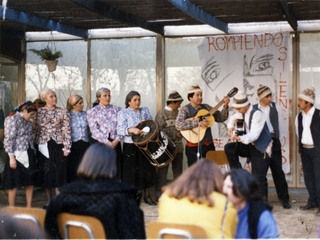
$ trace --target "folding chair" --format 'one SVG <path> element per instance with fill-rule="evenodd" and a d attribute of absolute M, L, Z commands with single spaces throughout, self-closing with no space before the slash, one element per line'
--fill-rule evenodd
<path fill-rule="evenodd" d="M 227 171 L 229 171 L 229 163 L 227 157 L 225 153 L 225 151 L 219 150 L 215 151 L 211 150 L 207 152 L 206 157 L 207 159 L 212 161 L 219 165 L 219 166 L 224 165 Z"/>
<path fill-rule="evenodd" d="M 207 236 L 206 232 L 201 226 L 192 224 L 172 223 L 168 222 L 156 221 L 152 221 L 148 224 L 147 231 L 147 235 L 148 239 L 194 239 L 192 238 L 200 239 L 207 238 Z"/>
<path fill-rule="evenodd" d="M 57 218 L 60 235 L 65 239 L 106 239 L 104 228 L 100 220 L 94 217 L 90 216 L 80 215 L 65 213 L 59 213 Z"/>
<path fill-rule="evenodd" d="M 5 215 L 10 215 L 14 218 L 20 219 L 21 220 L 30 221 L 34 223 L 37 227 L 38 229 L 43 230 L 44 230 L 44 223 L 46 212 L 44 209 L 38 208 L 33 208 L 15 207 L 11 207 L 7 206 L 2 209 L 2 213 Z"/>

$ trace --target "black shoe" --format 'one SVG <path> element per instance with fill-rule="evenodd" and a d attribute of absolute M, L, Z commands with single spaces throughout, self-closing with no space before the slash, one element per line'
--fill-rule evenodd
<path fill-rule="evenodd" d="M 290 209 L 292 207 L 290 203 L 288 202 L 284 202 L 282 203 L 283 207 L 283 208 L 288 209 Z"/>
<path fill-rule="evenodd" d="M 308 202 L 308 204 L 304 206 L 300 206 L 300 209 L 303 210 L 308 210 L 319 207 L 320 206 L 316 203 L 309 204 Z"/>
<path fill-rule="evenodd" d="M 150 205 L 157 205 L 156 201 L 155 203 L 149 196 L 148 198 L 144 197 L 144 202 Z"/>

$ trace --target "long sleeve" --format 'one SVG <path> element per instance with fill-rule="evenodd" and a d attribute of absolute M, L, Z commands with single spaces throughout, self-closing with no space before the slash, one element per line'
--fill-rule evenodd
<path fill-rule="evenodd" d="M 262 213 L 260 216 L 257 228 L 257 237 L 260 239 L 265 239 L 272 238 L 270 239 L 279 238 L 279 234 L 277 229 L 277 225 L 275 220 L 271 212 L 266 210 L 262 212 Z"/>
<path fill-rule="evenodd" d="M 251 127 L 249 132 L 247 132 L 247 134 L 240 136 L 241 142 L 245 144 L 249 144 L 249 143 L 253 142 L 258 139 L 263 128 L 266 120 L 264 114 L 260 111 L 255 111 L 252 118 Z M 247 113 L 250 114 L 250 113 L 251 112 Z M 247 120 L 246 123 L 247 125 Z M 247 127 L 248 129 L 248 126 Z"/>
<path fill-rule="evenodd" d="M 71 118 L 69 113 L 65 112 L 63 120 L 62 135 L 63 133 L 63 144 L 64 146 L 63 150 L 68 151 L 70 151 L 72 142 L 71 139 Z"/>
<path fill-rule="evenodd" d="M 16 149 L 16 143 L 18 132 L 18 128 L 15 121 L 14 122 L 12 117 L 8 117 L 5 119 L 4 128 L 4 133 L 5 137 L 4 142 L 5 151 L 8 153 L 13 154 L 15 149 Z"/>
<path fill-rule="evenodd" d="M 176 127 L 179 131 L 184 130 L 192 129 L 193 128 L 198 126 L 198 121 L 195 119 L 191 120 L 187 120 L 187 119 L 189 116 L 189 112 L 187 107 L 185 106 L 180 109 L 180 110 L 175 123 Z"/>

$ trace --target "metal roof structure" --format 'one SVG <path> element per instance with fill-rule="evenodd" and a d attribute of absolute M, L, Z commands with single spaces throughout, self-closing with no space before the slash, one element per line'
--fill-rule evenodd
<path fill-rule="evenodd" d="M 290 0 L 178 0 L 26 0 L 2 0 L 0 15 L 1 34 L 7 34 L 18 37 L 24 38 L 25 32 L 34 31 L 56 31 L 84 38 L 88 37 L 88 30 L 95 29 L 104 29 L 119 28 L 138 27 L 163 35 L 165 26 L 178 26 L 207 24 L 228 34 L 228 24 L 237 23 L 250 23 L 255 22 L 259 23 L 287 21 L 294 31 L 298 30 L 299 21 L 311 21 L 320 19 L 320 1 Z"/>

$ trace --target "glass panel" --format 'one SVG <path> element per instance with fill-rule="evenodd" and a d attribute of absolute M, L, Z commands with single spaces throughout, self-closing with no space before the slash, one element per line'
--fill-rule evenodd
<path fill-rule="evenodd" d="M 299 65 L 300 63 L 299 70 L 300 76 L 299 83 L 300 87 L 299 89 L 299 93 L 308 88 L 314 87 L 316 89 L 315 94 L 316 94 L 316 98 L 314 106 L 319 109 L 320 107 L 320 99 L 319 95 L 320 83 L 320 57 L 319 59 L 320 51 L 319 47 L 320 45 L 320 33 L 304 33 L 300 35 L 300 60 Z M 300 163 L 300 170 L 299 183 L 304 183 L 304 179 L 303 174 L 301 160 Z"/>
<path fill-rule="evenodd" d="M 85 100 L 87 97 L 87 43 L 83 41 L 65 41 L 63 42 L 57 42 L 49 45 L 54 50 L 62 52 L 63 57 L 58 59 L 57 69 L 53 72 L 49 72 L 45 62 L 41 60 L 39 56 L 28 50 L 33 49 L 37 49 L 39 50 L 47 47 L 48 43 L 42 42 L 33 42 L 27 43 L 26 75 L 26 100 L 34 101 L 38 96 L 41 90 L 49 88 L 56 92 L 58 100 L 57 106 L 64 108 L 66 107 L 66 102 L 69 96 L 73 94 L 80 94 Z M 86 109 L 86 101 L 84 101 L 84 109 Z"/>
<path fill-rule="evenodd" d="M 129 39 L 93 40 L 91 45 L 92 73 L 92 80 L 91 84 L 92 96 L 91 102 L 93 103 L 96 99 L 96 92 L 99 88 L 104 87 L 111 89 L 111 104 L 125 108 L 125 103 L 124 105 L 126 94 L 132 90 L 138 91 L 141 96 L 141 107 L 148 107 L 154 119 L 156 112 L 156 75 L 155 71 L 156 65 L 156 38 L 131 38 Z"/>
<path fill-rule="evenodd" d="M 16 62 L 5 57 L 0 56 L 0 62 L 3 63 L 14 63 Z"/>

